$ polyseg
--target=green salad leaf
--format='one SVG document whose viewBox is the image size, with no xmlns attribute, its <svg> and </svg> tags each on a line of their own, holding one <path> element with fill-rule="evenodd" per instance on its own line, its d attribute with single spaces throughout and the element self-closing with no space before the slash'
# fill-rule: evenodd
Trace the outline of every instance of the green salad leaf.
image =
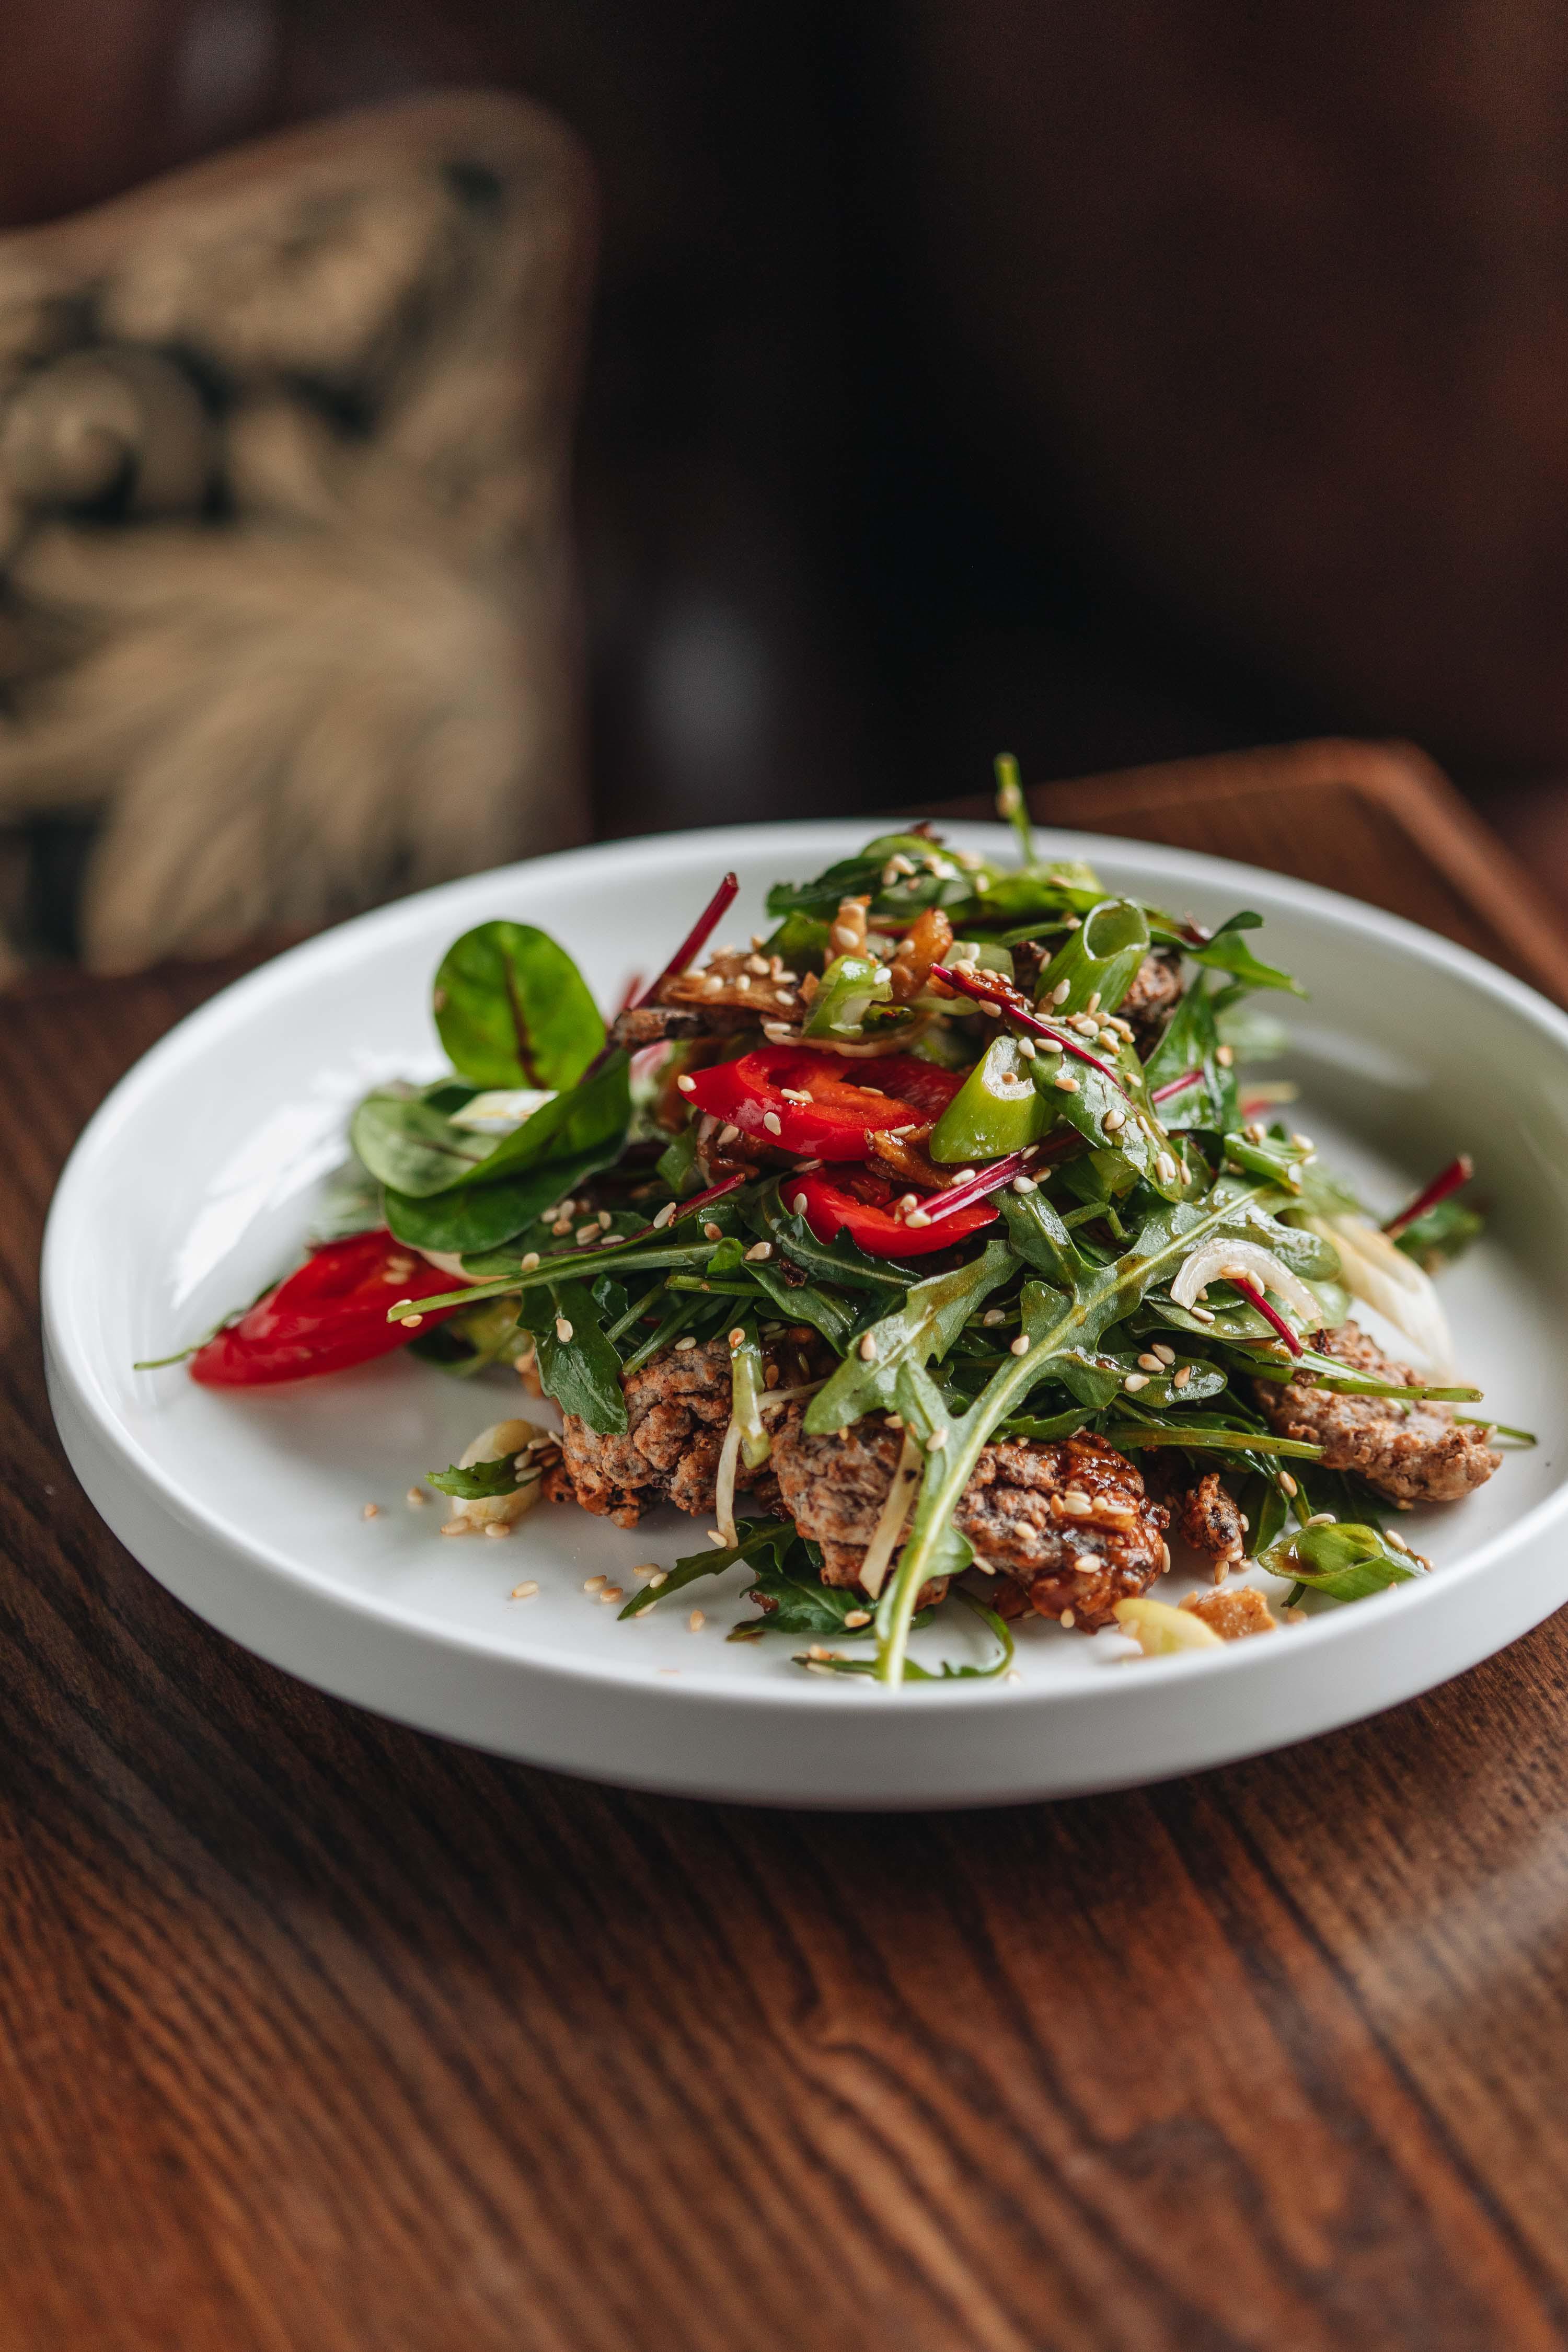
<svg viewBox="0 0 1568 2352">
<path fill-rule="evenodd" d="M 563 1088 L 574 1085 L 605 1045 L 604 1021 L 572 957 L 551 936 L 530 925 L 494 919 L 466 933 L 448 949 L 436 974 L 433 1000 L 437 1030 L 455 1068 L 482 1088 Z"/>
</svg>

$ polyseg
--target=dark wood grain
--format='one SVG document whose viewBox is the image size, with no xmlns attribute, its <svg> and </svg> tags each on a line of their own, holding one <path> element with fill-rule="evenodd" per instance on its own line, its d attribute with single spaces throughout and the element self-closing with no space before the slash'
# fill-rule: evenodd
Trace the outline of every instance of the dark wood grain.
<svg viewBox="0 0 1568 2352">
<path fill-rule="evenodd" d="M 811 1817 L 647 1801 L 505 1765 L 392 1727 L 278 1675 L 205 1630 L 141 1571 L 96 1519 L 64 1466 L 44 1400 L 33 1328 L 37 1234 L 56 1170 L 79 1126 L 117 1073 L 224 974 L 191 971 L 110 984 L 47 978 L 0 1008 L 4 1097 L 0 1633 L 0 2341 L 8 2352 L 1044 2352 L 1550 2351 L 1568 2339 L 1568 1772 L 1563 1732 L 1568 1649 L 1561 1619 L 1431 1698 L 1286 1755 L 1125 1796 L 951 1818 Z M 1385 860 L 1339 878 L 1405 908 L 1425 852 L 1407 831 Z M 1275 855 L 1300 837 L 1279 790 Z M 1202 780 L 1183 805 L 1201 834 Z"/>
</svg>

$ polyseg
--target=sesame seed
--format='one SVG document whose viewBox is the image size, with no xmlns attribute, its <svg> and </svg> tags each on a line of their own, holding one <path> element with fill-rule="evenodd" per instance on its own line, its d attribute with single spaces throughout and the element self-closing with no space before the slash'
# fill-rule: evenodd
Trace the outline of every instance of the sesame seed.
<svg viewBox="0 0 1568 2352">
<path fill-rule="evenodd" d="M 405 1328 L 411 1329 L 418 1328 L 424 1320 L 423 1315 L 416 1314 L 406 1316 L 402 1318 Z"/>
<path fill-rule="evenodd" d="M 571 1321 L 563 1316 L 558 1316 L 555 1320 L 555 1332 L 558 1339 L 563 1343 L 571 1341 L 574 1335 L 574 1327 Z"/>
<path fill-rule="evenodd" d="M 1006 1319 L 1004 1310 L 996 1307 L 985 1311 L 982 1318 L 983 1327 L 994 1328 L 1004 1323 Z"/>
<path fill-rule="evenodd" d="M 1175 1361 L 1174 1350 L 1168 1344 L 1156 1341 L 1152 1344 L 1152 1352 L 1159 1362 L 1168 1367 Z"/>
<path fill-rule="evenodd" d="M 502 1521 L 488 1521 L 484 1527 L 484 1535 L 489 1538 L 509 1538 L 513 1535 L 514 1529 L 511 1522 Z"/>
<path fill-rule="evenodd" d="M 583 1591 L 587 1593 L 595 1593 L 603 1589 L 608 1580 L 604 1574 L 597 1574 L 585 1580 L 583 1585 Z"/>
<path fill-rule="evenodd" d="M 597 1240 L 601 1229 L 595 1220 L 578 1228 L 574 1237 L 578 1246 L 586 1245 L 589 1242 Z"/>
<path fill-rule="evenodd" d="M 1304 1523 L 1306 1528 L 1337 1523 L 1337 1515 L 1331 1512 L 1325 1511 L 1311 1515 Z"/>
<path fill-rule="evenodd" d="M 1072 1629 L 1076 1622 L 1076 1613 L 1070 1607 L 1061 1612 L 1059 1622 L 1065 1629 Z"/>
<path fill-rule="evenodd" d="M 868 1330 L 861 1338 L 858 1343 L 858 1353 L 863 1361 L 875 1362 L 878 1357 L 878 1344 L 874 1332 Z"/>
<path fill-rule="evenodd" d="M 1091 992 L 1086 1001 L 1085 1011 L 1090 1014 L 1098 1013 L 1100 1003 L 1100 992 L 1098 989 Z"/>
<path fill-rule="evenodd" d="M 690 1076 L 683 1074 L 677 1078 L 677 1086 L 679 1090 L 687 1095 L 694 1094 L 696 1082 Z"/>
<path fill-rule="evenodd" d="M 1168 1183 L 1175 1180 L 1177 1172 L 1176 1162 L 1168 1152 L 1161 1152 L 1156 1159 L 1156 1173 L 1161 1181 Z"/>
<path fill-rule="evenodd" d="M 758 1241 L 744 1252 L 745 1262 L 764 1262 L 770 1259 L 773 1254 L 773 1245 L 769 1241 Z"/>
<path fill-rule="evenodd" d="M 857 1609 L 847 1612 L 844 1622 L 846 1628 L 858 1628 L 870 1622 L 870 1612 L 863 1609 Z"/>
<path fill-rule="evenodd" d="M 1068 1486 L 1060 1496 L 1060 1505 L 1063 1510 L 1073 1516 L 1088 1516 L 1092 1510 L 1092 1503 L 1089 1495 L 1080 1488 Z"/>
<path fill-rule="evenodd" d="M 1173 1376 L 1173 1386 L 1179 1391 L 1187 1384 L 1191 1377 L 1192 1367 L 1184 1365 L 1177 1369 Z"/>
<path fill-rule="evenodd" d="M 443 1523 L 439 1530 L 441 1536 L 453 1538 L 467 1537 L 474 1531 L 474 1523 L 467 1517 L 452 1517 Z"/>
<path fill-rule="evenodd" d="M 363 1520 L 369 1521 L 380 1516 L 380 1507 L 374 1502 L 366 1502 L 363 1507 L 361 1515 Z"/>
<path fill-rule="evenodd" d="M 728 1342 L 731 1349 L 737 1349 L 744 1342 L 746 1336 L 744 1328 L 737 1325 L 731 1329 L 727 1335 Z"/>
<path fill-rule="evenodd" d="M 624 1589 L 616 1585 L 606 1585 L 599 1595 L 600 1602 L 611 1605 L 625 1599 Z"/>
<path fill-rule="evenodd" d="M 940 1426 L 932 1431 L 926 1443 L 928 1452 L 937 1452 L 942 1450 L 947 1444 L 949 1432 L 946 1426 Z"/>
<path fill-rule="evenodd" d="M 1029 1352 L 1031 1342 L 1027 1335 L 1021 1333 L 1009 1343 L 1009 1350 L 1014 1356 L 1022 1358 Z"/>
<path fill-rule="evenodd" d="M 1124 1385 L 1128 1391 L 1136 1391 L 1147 1384 L 1148 1375 L 1142 1372 L 1135 1371 L 1125 1375 Z"/>
<path fill-rule="evenodd" d="M 1064 1003 L 1071 993 L 1071 982 L 1065 980 L 1056 985 L 1052 991 L 1048 1001 L 1054 1005 L 1058 1006 Z"/>
<path fill-rule="evenodd" d="M 905 1425 L 902 1417 L 898 1413 L 889 1412 L 885 1416 L 885 1423 L 889 1428 L 902 1431 Z"/>
<path fill-rule="evenodd" d="M 416 1485 L 409 1487 L 406 1493 L 405 1501 L 410 1507 L 422 1507 L 428 1504 L 430 1497 L 424 1488 Z"/>
<path fill-rule="evenodd" d="M 1022 1679 L 1021 1674 L 1016 1669 L 1007 1669 L 1003 1678 L 1005 1682 L 1012 1684 L 1021 1683 Z"/>
<path fill-rule="evenodd" d="M 776 1365 L 769 1365 L 766 1369 L 764 1376 L 765 1385 L 770 1391 L 779 1385 L 781 1378 L 780 1368 Z"/>
<path fill-rule="evenodd" d="M 795 1213 L 802 1215 L 805 1213 L 808 1204 L 807 1196 L 803 1192 L 798 1192 L 795 1197 L 791 1205 Z"/>
<path fill-rule="evenodd" d="M 1187 1310 L 1192 1317 L 1202 1323 L 1213 1325 L 1216 1316 L 1210 1310 L 1195 1304 Z"/>
<path fill-rule="evenodd" d="M 1064 1070 L 1057 1073 L 1053 1080 L 1055 1087 L 1064 1092 L 1077 1094 L 1079 1090 L 1079 1081 L 1074 1076 Z"/>
<path fill-rule="evenodd" d="M 1047 1036 L 1036 1041 L 1037 1053 L 1048 1055 L 1059 1055 L 1063 1050 L 1060 1042 L 1055 1038 Z"/>
<path fill-rule="evenodd" d="M 991 1000 L 979 1001 L 978 1008 L 985 1017 L 1000 1018 L 1002 1009 L 999 1003 Z"/>
<path fill-rule="evenodd" d="M 1301 1133 L 1293 1131 L 1290 1136 L 1290 1142 L 1300 1150 L 1309 1152 L 1314 1151 L 1316 1148 L 1311 1138 Z"/>
<path fill-rule="evenodd" d="M 777 1113 L 770 1111 L 763 1114 L 763 1123 L 765 1129 L 775 1138 L 782 1136 L 782 1124 Z"/>
<path fill-rule="evenodd" d="M 734 1143 L 739 1138 L 740 1132 L 739 1127 L 732 1123 L 726 1123 L 721 1129 L 718 1140 L 722 1147 Z"/>
<path fill-rule="evenodd" d="M 694 1608 L 688 1618 L 688 1630 L 694 1633 L 701 1630 L 706 1621 L 703 1611 Z"/>
<path fill-rule="evenodd" d="M 537 1595 L 540 1588 L 537 1580 L 527 1580 L 512 1589 L 510 1596 L 513 1600 L 530 1599 Z"/>
<path fill-rule="evenodd" d="M 1017 1040 L 1018 1049 L 1021 1055 L 1026 1059 L 1033 1060 L 1037 1054 L 1036 1043 L 1032 1038 L 1026 1036 Z"/>
<path fill-rule="evenodd" d="M 908 1213 L 907 1223 L 911 1226 L 920 1228 L 928 1227 L 932 1221 L 928 1212 L 918 1207 Z"/>
<path fill-rule="evenodd" d="M 648 1578 L 649 1589 L 658 1590 L 668 1579 L 669 1572 L 657 1568 Z"/>
<path fill-rule="evenodd" d="M 1116 1133 L 1125 1123 L 1126 1114 L 1120 1109 L 1114 1108 L 1104 1114 L 1102 1125 L 1107 1133 Z"/>
<path fill-rule="evenodd" d="M 1160 1355 L 1153 1352 L 1146 1352 L 1139 1355 L 1137 1360 L 1139 1367 L 1145 1371 L 1157 1374 L 1163 1370 L 1163 1365 Z"/>
<path fill-rule="evenodd" d="M 690 1334 L 677 1339 L 675 1344 L 677 1350 L 694 1349 L 698 1344 L 696 1338 Z"/>
<path fill-rule="evenodd" d="M 1016 1194 L 1026 1195 L 1035 1192 L 1038 1188 L 1036 1180 L 1025 1173 L 1021 1173 L 1013 1179 L 1011 1188 Z"/>
<path fill-rule="evenodd" d="M 1293 1497 L 1298 1493 L 1298 1483 L 1292 1475 L 1282 1469 L 1279 1474 L 1279 1484 L 1288 1496 Z"/>
</svg>

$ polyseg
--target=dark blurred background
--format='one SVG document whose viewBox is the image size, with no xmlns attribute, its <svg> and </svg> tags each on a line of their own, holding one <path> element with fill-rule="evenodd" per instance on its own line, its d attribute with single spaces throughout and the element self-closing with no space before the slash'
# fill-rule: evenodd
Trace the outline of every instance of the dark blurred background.
<svg viewBox="0 0 1568 2352">
<path fill-rule="evenodd" d="M 1559 856 L 1556 779 L 1568 749 L 1568 21 L 1542 0 L 1427 0 L 1273 11 L 1231 0 L 902 0 L 759 10 L 708 0 L 10 0 L 0 102 L 0 226 L 52 219 L 254 132 L 417 88 L 475 84 L 519 90 L 556 109 L 590 151 L 602 193 L 602 252 L 578 458 L 596 827 L 603 833 L 939 798 L 984 786 L 994 750 L 1013 747 L 1033 780 L 1330 730 L 1414 736 L 1547 865 Z"/>
</svg>

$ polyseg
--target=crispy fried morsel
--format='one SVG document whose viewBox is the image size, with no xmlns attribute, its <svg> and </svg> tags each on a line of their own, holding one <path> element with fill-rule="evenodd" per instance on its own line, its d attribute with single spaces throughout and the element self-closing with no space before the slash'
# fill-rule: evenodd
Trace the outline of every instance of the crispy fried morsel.
<svg viewBox="0 0 1568 2352">
<path fill-rule="evenodd" d="M 953 1518 L 985 1566 L 1015 1580 L 1026 1602 L 1046 1616 L 1065 1614 L 1089 1631 L 1108 1621 L 1114 1601 L 1141 1592 L 1161 1574 L 1168 1559 L 1162 1536 L 1168 1514 L 1148 1501 L 1137 1469 L 1109 1447 L 1082 1436 L 1060 1444 L 1002 1443 L 985 1447 Z M 854 1582 L 889 1489 L 900 1446 L 900 1435 L 873 1415 L 830 1437 L 806 1436 L 798 1409 L 791 1409 L 774 1439 L 773 1461 L 785 1507 L 802 1531 L 823 1546 L 826 1582 Z M 999 1576 L 986 1596 L 992 1606 L 1005 1605 L 1005 1590 Z"/>
<path fill-rule="evenodd" d="M 704 1026 L 723 1034 L 769 1018 L 798 1019 L 801 998 L 797 975 L 786 970 L 779 957 L 721 948 L 711 955 L 705 968 L 675 975 L 662 982 L 659 1004 L 701 1013 Z"/>
<path fill-rule="evenodd" d="M 879 1416 L 868 1416 L 840 1432 L 822 1436 L 805 1433 L 800 1406 L 786 1407 L 774 1433 L 773 1461 L 784 1507 L 802 1534 L 820 1545 L 823 1555 L 822 1582 L 844 1588 L 857 1584 L 866 1551 L 889 1494 L 903 1441 Z M 946 1595 L 946 1578 L 928 1581 L 920 1597 L 919 1606 L 933 1605 Z"/>
<path fill-rule="evenodd" d="M 1173 1497 L 1177 1531 L 1187 1542 L 1216 1561 L 1231 1561 L 1245 1554 L 1245 1531 L 1238 1506 L 1223 1486 L 1218 1473 L 1206 1474 L 1195 1486 Z"/>
<path fill-rule="evenodd" d="M 1170 1014 L 1182 994 L 1180 959 L 1173 951 L 1161 950 L 1146 954 L 1124 999 L 1118 1009 L 1119 1014 L 1132 1027 L 1139 1052 L 1145 1059 L 1163 1031 Z"/>
<path fill-rule="evenodd" d="M 618 1014 L 610 1026 L 610 1041 L 634 1053 L 659 1042 L 690 1038 L 705 1034 L 704 1021 L 700 1012 L 658 1004 L 632 1007 Z"/>
<path fill-rule="evenodd" d="M 1425 1502 L 1458 1500 L 1486 1481 L 1500 1465 L 1501 1455 L 1488 1446 L 1486 1430 L 1455 1422 L 1452 1405 L 1434 1402 L 1409 1403 L 1388 1398 L 1341 1395 L 1313 1386 L 1305 1375 L 1298 1375 L 1282 1389 L 1268 1382 L 1254 1382 L 1259 1403 L 1274 1427 L 1285 1436 L 1321 1444 L 1324 1466 L 1358 1475 L 1379 1493 L 1394 1500 Z M 1348 1322 L 1334 1332 L 1319 1331 L 1310 1342 L 1315 1350 L 1385 1381 L 1418 1385 L 1419 1376 L 1409 1367 L 1387 1357 L 1354 1322 Z"/>
<path fill-rule="evenodd" d="M 910 928 L 905 943 L 900 943 L 891 966 L 893 1001 L 905 1003 L 923 992 L 933 963 L 945 962 L 954 938 L 950 919 L 939 908 L 924 908 Z"/>
<path fill-rule="evenodd" d="M 1205 1593 L 1189 1595 L 1180 1605 L 1183 1610 L 1198 1617 L 1225 1641 L 1232 1641 L 1279 1629 L 1263 1593 L 1253 1587 L 1233 1586 Z"/>
<path fill-rule="evenodd" d="M 1143 1593 L 1170 1563 L 1163 1535 L 1170 1515 L 1146 1496 L 1141 1474 L 1123 1455 L 1086 1432 L 1060 1443 L 1006 1442 L 986 1446 L 953 1518 L 979 1558 L 1018 1580 L 1038 1614 L 1064 1618 L 1089 1633 L 1110 1622 L 1115 1602 Z"/>
<path fill-rule="evenodd" d="M 629 1426 L 626 1434 L 599 1434 L 574 1414 L 564 1415 L 562 1464 L 546 1480 L 544 1491 L 549 1499 L 574 1500 L 589 1511 L 630 1528 L 654 1503 L 666 1498 L 692 1516 L 706 1516 L 714 1508 L 716 1472 L 731 1400 L 729 1349 L 720 1338 L 698 1348 L 668 1350 L 624 1382 Z M 763 1513 L 778 1510 L 777 1487 L 767 1466 L 752 1473 L 740 1465 L 736 1489 L 752 1492 Z"/>
</svg>

